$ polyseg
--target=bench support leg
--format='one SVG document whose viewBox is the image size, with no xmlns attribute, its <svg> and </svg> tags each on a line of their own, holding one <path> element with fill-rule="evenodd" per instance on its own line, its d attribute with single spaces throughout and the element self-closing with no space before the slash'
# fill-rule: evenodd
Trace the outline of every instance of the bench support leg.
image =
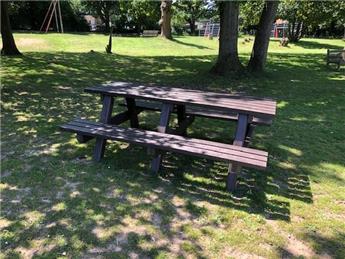
<svg viewBox="0 0 345 259">
<path fill-rule="evenodd" d="M 233 142 L 233 145 L 242 146 L 244 146 L 245 142 L 245 139 L 247 135 L 248 121 L 248 115 L 243 114 L 239 114 L 238 118 L 237 129 L 236 128 L 235 138 Z M 240 172 L 241 170 L 241 166 L 235 163 L 231 164 L 230 163 L 228 170 L 228 174 L 226 183 L 226 187 L 229 192 L 233 192 L 236 188 L 237 180 L 237 176 Z"/>
<path fill-rule="evenodd" d="M 171 110 L 172 112 L 173 105 L 171 104 L 164 103 L 162 106 L 159 124 L 158 127 L 158 132 L 165 133 L 167 132 L 169 123 L 170 116 Z M 151 169 L 154 173 L 158 173 L 161 163 L 162 158 L 162 154 L 160 153 L 159 155 L 157 151 L 154 151 L 155 156 L 151 163 Z"/>
<path fill-rule="evenodd" d="M 179 128 L 183 129 L 182 130 L 181 135 L 186 136 L 187 134 L 187 130 L 186 125 L 184 129 L 183 128 L 183 123 L 186 119 L 187 118 L 186 115 L 186 109 L 185 105 L 177 105 L 177 112 L 178 124 Z"/>
<path fill-rule="evenodd" d="M 85 143 L 92 139 L 93 139 L 93 137 L 79 134 L 77 132 L 77 136 L 76 137 L 78 142 L 81 143 Z"/>
<path fill-rule="evenodd" d="M 250 123 L 248 123 L 246 135 L 244 146 L 247 147 L 248 147 L 251 141 L 254 131 L 255 127 L 256 129 L 256 124 Z"/>
<path fill-rule="evenodd" d="M 100 122 L 104 123 L 108 123 L 110 122 L 114 101 L 113 97 L 109 96 L 105 96 L 101 99 L 103 99 L 103 105 L 100 118 Z M 100 161 L 104 155 L 104 152 L 106 144 L 106 139 L 97 137 L 99 138 L 96 138 L 96 145 L 95 145 L 93 157 L 96 162 Z"/>
<path fill-rule="evenodd" d="M 128 109 L 130 120 L 130 126 L 133 128 L 139 128 L 138 114 L 136 110 L 136 106 L 135 99 L 133 98 L 126 98 L 127 109 Z"/>
</svg>

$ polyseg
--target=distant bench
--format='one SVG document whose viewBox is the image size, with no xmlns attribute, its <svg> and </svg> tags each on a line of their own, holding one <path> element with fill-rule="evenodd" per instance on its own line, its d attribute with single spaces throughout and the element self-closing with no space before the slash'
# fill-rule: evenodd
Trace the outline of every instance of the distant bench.
<svg viewBox="0 0 345 259">
<path fill-rule="evenodd" d="M 344 65 L 345 63 L 345 49 L 341 50 L 329 49 L 327 51 L 327 58 L 326 56 L 327 65 L 329 65 L 331 63 L 337 64 L 337 69 L 339 69 L 341 65 Z"/>
<path fill-rule="evenodd" d="M 157 30 L 144 30 L 141 36 L 144 37 L 154 37 L 158 35 L 159 31 Z"/>
</svg>

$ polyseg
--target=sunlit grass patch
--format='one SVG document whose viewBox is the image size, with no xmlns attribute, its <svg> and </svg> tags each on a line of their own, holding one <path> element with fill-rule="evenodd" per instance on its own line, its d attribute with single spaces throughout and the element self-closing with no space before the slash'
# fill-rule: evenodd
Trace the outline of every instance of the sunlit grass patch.
<svg viewBox="0 0 345 259">
<path fill-rule="evenodd" d="M 1 192 L 1 251 L 4 257 L 95 257 L 100 256 L 166 258 L 190 257 L 211 258 L 260 256 L 270 258 L 280 258 L 287 255 L 310 257 L 328 256 L 341 258 L 345 251 L 344 229 L 345 199 L 344 183 L 345 179 L 343 121 L 345 111 L 344 68 L 339 71 L 326 67 L 324 59 L 327 48 L 343 48 L 343 40 L 304 39 L 298 44 L 289 44 L 289 48 L 280 47 L 277 40 L 271 40 L 266 74 L 253 76 L 248 74 L 230 79 L 212 76 L 208 72 L 216 58 L 219 40 L 209 40 L 203 37 L 176 37 L 173 42 L 157 38 L 136 38 L 114 37 L 114 54 L 108 55 L 103 51 L 109 37 L 96 34 L 18 34 L 14 36 L 24 56 L 19 58 L 1 57 L 2 108 Z M 267 171 L 243 170 L 239 180 L 239 192 L 233 195 L 225 192 L 226 163 L 169 153 L 165 156 L 164 167 L 159 176 L 152 176 L 148 165 L 151 158 L 143 148 L 118 142 L 108 144 L 104 161 L 95 164 L 92 159 L 94 140 L 80 145 L 74 135 L 60 132 L 58 126 L 76 117 L 98 120 L 101 106 L 100 98 L 83 92 L 84 87 L 112 80 L 143 82 L 152 84 L 228 92 L 244 92 L 251 95 L 272 97 L 278 101 L 277 115 L 271 127 L 256 127 L 252 146 L 269 151 L 269 167 Z M 189 136 L 231 143 L 234 132 L 234 123 L 197 118 L 188 132 Z M 144 113 L 139 115 L 141 125 L 147 129 L 155 129 L 159 118 L 158 113 Z M 246 43 L 240 38 L 239 47 L 241 60 L 245 63 L 249 59 L 252 43 Z M 115 110 L 120 112 L 124 108 L 116 105 Z"/>
</svg>

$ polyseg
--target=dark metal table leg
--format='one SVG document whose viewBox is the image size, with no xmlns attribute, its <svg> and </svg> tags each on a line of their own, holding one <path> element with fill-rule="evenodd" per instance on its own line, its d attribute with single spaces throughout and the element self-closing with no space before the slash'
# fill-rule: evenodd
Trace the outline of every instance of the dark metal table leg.
<svg viewBox="0 0 345 259">
<path fill-rule="evenodd" d="M 111 117 L 114 101 L 113 97 L 109 96 L 103 96 L 103 105 L 100 117 L 100 122 L 105 123 L 109 123 Z M 106 139 L 98 137 L 96 139 L 96 145 L 95 145 L 93 157 L 96 162 L 100 161 L 104 155 L 104 152 L 106 144 Z"/>
</svg>

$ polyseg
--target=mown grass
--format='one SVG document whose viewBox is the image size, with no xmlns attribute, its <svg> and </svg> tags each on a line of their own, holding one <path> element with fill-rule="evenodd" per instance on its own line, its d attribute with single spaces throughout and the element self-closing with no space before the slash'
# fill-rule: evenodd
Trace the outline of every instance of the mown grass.
<svg viewBox="0 0 345 259">
<path fill-rule="evenodd" d="M 173 42 L 157 38 L 114 38 L 114 55 L 104 54 L 107 36 L 90 34 L 14 34 L 24 56 L 15 58 L 1 57 L 2 109 L 1 194 L 2 204 L 0 224 L 2 257 L 91 257 L 102 256 L 115 258 L 132 256 L 165 258 L 176 257 L 250 257 L 259 256 L 271 258 L 302 256 L 307 257 L 325 256 L 342 258 L 345 253 L 345 169 L 344 158 L 345 148 L 344 127 L 345 99 L 344 68 L 339 71 L 325 67 L 325 48 L 342 48 L 345 41 L 307 39 L 283 49 L 276 40 L 271 42 L 266 74 L 254 76 L 247 74 L 233 79 L 211 76 L 208 72 L 216 57 L 218 41 L 195 37 L 177 37 Z M 100 99 L 83 92 L 85 87 L 112 80 L 135 81 L 153 84 L 229 92 L 239 91 L 258 96 L 272 97 L 278 101 L 278 111 L 272 127 L 258 127 L 252 146 L 269 151 L 270 157 L 268 171 L 244 170 L 241 176 L 239 191 L 234 196 L 225 191 L 224 180 L 227 164 L 173 154 L 166 155 L 164 169 L 159 177 L 151 176 L 149 168 L 150 157 L 144 148 L 116 142 L 108 146 L 105 159 L 100 163 L 92 163 L 91 156 L 94 142 L 79 145 L 73 135 L 58 132 L 59 125 L 81 115 L 96 120 L 100 110 Z M 197 119 L 188 131 L 190 136 L 207 138 L 230 143 L 233 132 L 233 124 L 214 120 Z M 146 113 L 139 116 L 143 127 L 152 129 L 157 125 L 158 113 Z M 252 43 L 245 43 L 242 38 L 239 44 L 241 59 L 244 63 L 248 60 Z"/>
</svg>

